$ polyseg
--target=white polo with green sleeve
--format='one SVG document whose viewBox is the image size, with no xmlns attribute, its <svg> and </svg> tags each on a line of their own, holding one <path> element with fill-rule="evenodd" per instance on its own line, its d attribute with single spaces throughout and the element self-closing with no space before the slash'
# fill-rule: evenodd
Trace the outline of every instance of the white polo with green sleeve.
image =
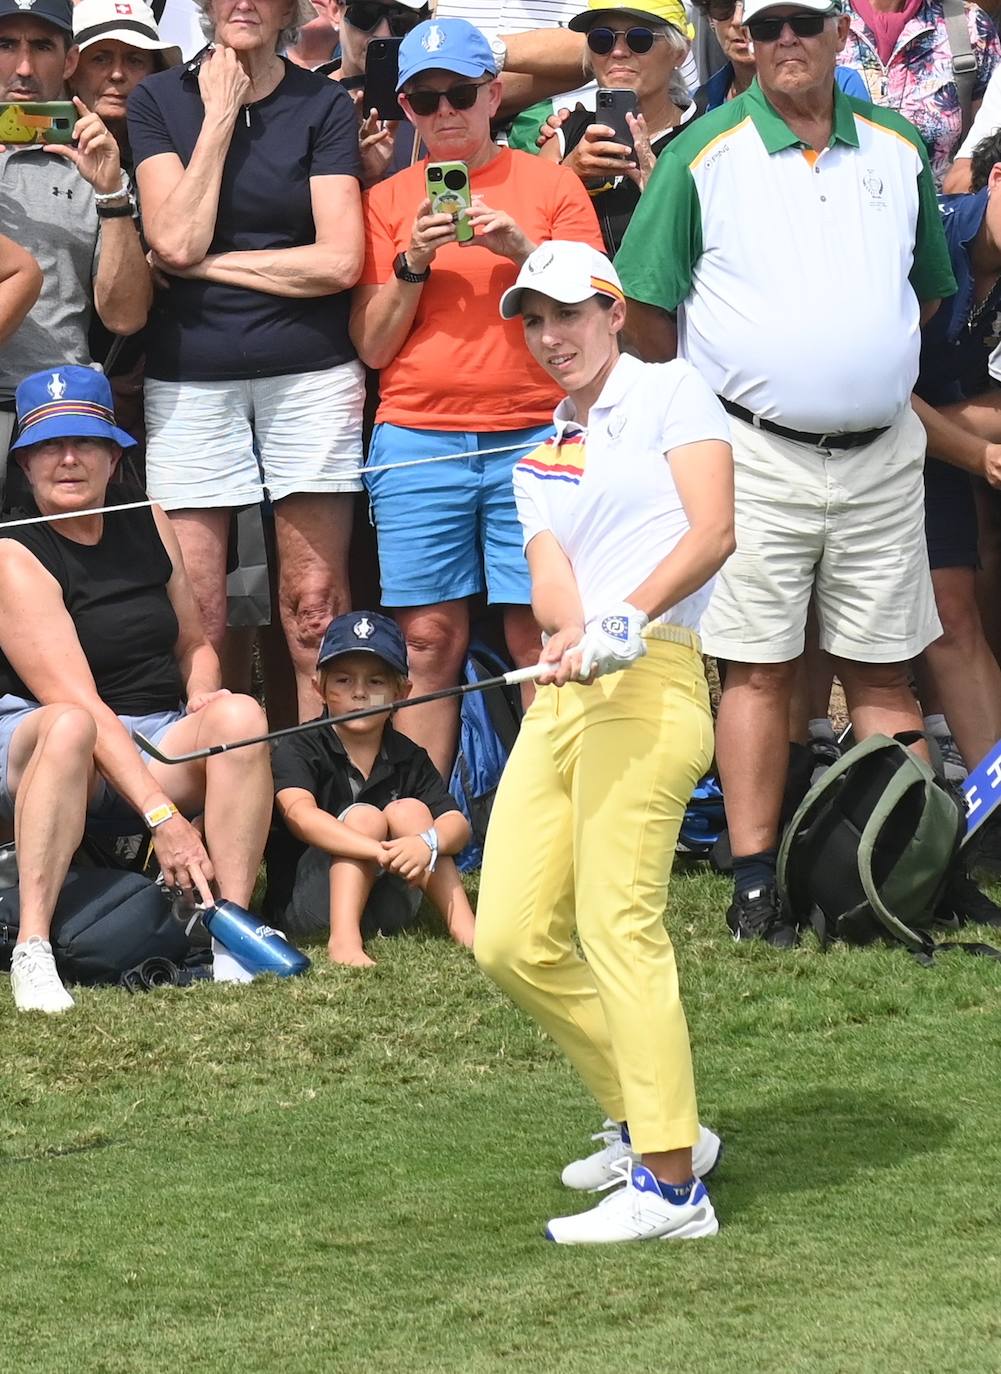
<svg viewBox="0 0 1001 1374">
<path fill-rule="evenodd" d="M 755 80 L 747 92 L 695 122 L 663 152 L 627 232 L 615 264 L 628 297 L 678 314 L 679 355 L 692 363 L 718 394 L 762 418 L 800 432 L 830 434 L 890 426 L 907 405 L 917 375 L 920 346 L 919 302 L 952 294 L 956 290 L 924 145 L 914 127 L 894 111 L 849 98 L 835 87 L 833 129 L 829 145 L 818 153 L 804 145 L 774 110 Z"/>
</svg>

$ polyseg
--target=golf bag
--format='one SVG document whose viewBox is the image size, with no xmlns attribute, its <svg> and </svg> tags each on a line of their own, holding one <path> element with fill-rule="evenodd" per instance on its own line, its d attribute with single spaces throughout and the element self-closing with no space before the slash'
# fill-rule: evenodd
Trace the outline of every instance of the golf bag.
<svg viewBox="0 0 1001 1374">
<path fill-rule="evenodd" d="M 698 783 L 686 808 L 677 843 L 677 850 L 679 854 L 702 858 L 708 857 L 726 828 L 723 795 L 717 779 L 713 774 L 707 774 Z"/>
<path fill-rule="evenodd" d="M 458 752 L 448 788 L 472 828 L 472 839 L 455 861 L 462 872 L 481 866 L 487 826 L 502 772 L 518 735 L 523 714 L 519 689 L 515 686 L 468 695 L 462 700 Z M 496 677 L 510 670 L 510 666 L 484 645 L 477 643 L 472 645 L 466 661 L 463 682 L 474 682 Z"/>
<path fill-rule="evenodd" d="M 957 877 L 966 877 L 959 852 L 966 827 L 962 804 L 927 763 L 904 747 L 917 736 L 886 737 L 878 734 L 853 747 L 810 789 L 786 830 L 778 854 L 779 895 L 799 925 L 812 925 L 823 945 L 834 938 L 862 946 L 880 937 L 899 942 L 918 956 L 929 957 L 937 947 L 929 930 L 943 916 L 943 900 Z M 963 945 L 969 952 L 998 954 L 988 946 Z"/>
</svg>

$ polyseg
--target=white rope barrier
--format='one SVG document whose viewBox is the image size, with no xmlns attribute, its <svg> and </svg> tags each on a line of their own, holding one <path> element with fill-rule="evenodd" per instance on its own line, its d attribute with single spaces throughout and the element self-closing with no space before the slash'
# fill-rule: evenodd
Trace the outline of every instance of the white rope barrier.
<svg viewBox="0 0 1001 1374">
<path fill-rule="evenodd" d="M 384 464 L 364 466 L 337 473 L 338 478 L 362 478 L 365 474 L 389 471 L 419 466 L 506 453 L 525 452 L 538 447 L 538 440 L 527 443 L 486 448 L 451 454 L 445 454 Z M 0 535 L 5 530 L 38 524 L 131 510 L 146 509 L 161 503 L 150 499 L 76 511 L 7 520 L 0 520 Z M 177 509 L 198 509 L 199 507 L 184 506 Z"/>
</svg>

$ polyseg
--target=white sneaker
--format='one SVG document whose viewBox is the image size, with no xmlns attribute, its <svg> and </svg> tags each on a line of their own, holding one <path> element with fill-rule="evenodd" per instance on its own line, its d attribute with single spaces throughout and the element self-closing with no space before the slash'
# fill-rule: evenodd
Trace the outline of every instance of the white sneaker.
<svg viewBox="0 0 1001 1374">
<path fill-rule="evenodd" d="M 62 1012 L 74 1006 L 74 1001 L 63 985 L 58 975 L 50 943 L 37 935 L 14 948 L 11 960 L 10 978 L 15 1003 L 19 1011 L 38 1011 L 50 1014 Z"/>
<path fill-rule="evenodd" d="M 625 1158 L 614 1167 L 615 1177 L 606 1187 L 624 1184 L 593 1208 L 577 1215 L 551 1219 L 546 1228 L 546 1237 L 559 1244 L 598 1244 L 657 1239 L 686 1239 L 717 1235 L 719 1223 L 704 1184 L 696 1178 L 686 1201 L 674 1204 L 663 1197 L 656 1179 L 646 1167 Z"/>
<path fill-rule="evenodd" d="M 568 1188 L 581 1191 L 599 1191 L 618 1179 L 613 1168 L 621 1161 L 627 1159 L 639 1164 L 639 1159 L 623 1136 L 621 1124 L 607 1118 L 601 1130 L 590 1137 L 594 1141 L 604 1141 L 604 1145 L 587 1157 L 569 1163 L 562 1171 L 561 1182 Z M 708 1128 L 700 1125 L 699 1139 L 693 1149 L 693 1173 L 698 1178 L 708 1177 L 716 1167 L 722 1155 L 723 1146 L 720 1137 Z"/>
</svg>

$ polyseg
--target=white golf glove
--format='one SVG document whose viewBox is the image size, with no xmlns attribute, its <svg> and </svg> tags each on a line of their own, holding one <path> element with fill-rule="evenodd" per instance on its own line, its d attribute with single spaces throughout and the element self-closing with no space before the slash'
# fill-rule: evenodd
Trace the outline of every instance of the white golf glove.
<svg viewBox="0 0 1001 1374">
<path fill-rule="evenodd" d="M 641 633 L 648 623 L 648 616 L 628 602 L 622 602 L 604 612 L 590 622 L 578 647 L 582 657 L 580 676 L 582 680 L 589 679 L 593 668 L 595 677 L 622 670 L 648 652 Z"/>
</svg>

